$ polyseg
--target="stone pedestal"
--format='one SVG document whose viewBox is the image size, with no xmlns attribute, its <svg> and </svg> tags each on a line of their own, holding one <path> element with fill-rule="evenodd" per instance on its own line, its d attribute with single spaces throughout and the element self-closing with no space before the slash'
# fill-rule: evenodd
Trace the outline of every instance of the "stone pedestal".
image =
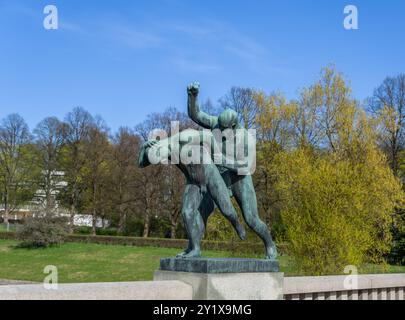
<svg viewBox="0 0 405 320">
<path fill-rule="evenodd" d="M 154 281 L 165 281 L 172 280 L 183 281 L 193 287 L 193 300 L 279 300 L 283 299 L 283 282 L 284 274 L 279 272 L 279 268 L 278 263 L 274 261 L 254 259 L 213 259 L 201 258 L 191 259 L 170 258 L 161 260 L 160 270 L 156 271 L 154 277 Z"/>
</svg>

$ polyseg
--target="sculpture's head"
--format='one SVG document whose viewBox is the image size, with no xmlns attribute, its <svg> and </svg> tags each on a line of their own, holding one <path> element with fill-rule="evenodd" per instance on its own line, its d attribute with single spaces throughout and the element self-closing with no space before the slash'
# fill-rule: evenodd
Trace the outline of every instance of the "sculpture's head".
<svg viewBox="0 0 405 320">
<path fill-rule="evenodd" d="M 234 110 L 230 109 L 226 109 L 226 110 L 222 112 L 218 119 L 218 123 L 221 130 L 230 129 L 235 129 L 239 123 L 238 119 L 238 115 Z"/>
</svg>

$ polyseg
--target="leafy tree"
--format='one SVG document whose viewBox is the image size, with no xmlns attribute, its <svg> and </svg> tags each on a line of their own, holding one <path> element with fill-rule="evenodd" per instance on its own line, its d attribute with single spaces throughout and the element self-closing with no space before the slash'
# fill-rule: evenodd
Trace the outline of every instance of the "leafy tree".
<svg viewBox="0 0 405 320">
<path fill-rule="evenodd" d="M 386 160 L 377 147 L 376 121 L 367 116 L 356 100 L 351 97 L 351 90 L 344 77 L 332 67 L 327 67 L 320 73 L 320 79 L 308 88 L 304 88 L 298 101 L 288 101 L 278 94 L 267 95 L 259 92 L 255 96 L 258 106 L 258 112 L 256 120 L 258 133 L 258 168 L 255 179 L 257 187 L 259 201 L 270 225 L 283 226 L 284 234 L 290 245 L 290 252 L 302 272 L 315 274 L 340 273 L 347 264 L 360 264 L 369 260 L 380 261 L 390 249 L 391 239 L 390 229 L 396 208 L 402 207 L 403 195 L 399 181 L 394 177 L 387 164 Z"/>
<path fill-rule="evenodd" d="M 315 275 L 341 273 L 346 265 L 360 265 L 366 261 L 381 262 L 382 258 L 390 249 L 391 239 L 390 228 L 395 207 L 404 199 L 400 184 L 386 165 L 385 159 L 376 151 L 369 157 L 365 163 L 355 165 L 349 160 L 340 158 L 335 155 L 319 156 L 308 150 L 298 150 L 293 152 L 280 154 L 278 161 L 278 175 L 277 190 L 282 200 L 282 217 L 286 227 L 291 253 L 298 267 L 303 273 Z"/>
<path fill-rule="evenodd" d="M 399 210 L 396 214 L 394 219 L 394 223 L 392 227 L 393 243 L 392 249 L 388 256 L 388 261 L 393 264 L 405 265 L 405 214 L 404 210 Z"/>
<path fill-rule="evenodd" d="M 4 221 L 8 226 L 10 213 L 33 198 L 35 190 L 35 175 L 36 173 L 34 165 L 35 161 L 35 155 L 32 143 L 32 137 L 26 123 L 22 117 L 16 114 L 11 114 L 1 121 L 0 128 L 0 168 L 1 198 L 4 208 Z"/>
<path fill-rule="evenodd" d="M 254 176 L 254 180 L 258 199 L 260 213 L 265 219 L 268 225 L 273 226 L 281 223 L 279 212 L 279 200 L 274 190 L 276 179 L 274 172 L 275 159 L 277 154 L 287 149 L 291 148 L 294 135 L 294 129 L 292 121 L 297 109 L 295 104 L 286 100 L 281 94 L 273 94 L 267 95 L 261 91 L 255 94 L 256 103 L 258 107 L 256 119 L 257 141 L 258 139 L 257 150 L 257 169 Z"/>
</svg>

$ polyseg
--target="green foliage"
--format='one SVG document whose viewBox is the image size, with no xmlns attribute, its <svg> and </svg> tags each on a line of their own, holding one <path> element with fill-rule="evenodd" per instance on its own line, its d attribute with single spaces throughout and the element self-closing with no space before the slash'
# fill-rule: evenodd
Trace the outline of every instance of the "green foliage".
<svg viewBox="0 0 405 320">
<path fill-rule="evenodd" d="M 388 256 L 388 261 L 393 264 L 405 265 L 405 211 L 400 211 L 395 215 L 395 219 L 392 230 L 393 238 L 393 244 L 392 249 Z"/>
<path fill-rule="evenodd" d="M 345 159 L 340 159 L 334 156 L 318 156 L 304 150 L 299 150 L 294 152 L 280 154 L 278 161 L 279 175 L 277 190 L 283 200 L 282 217 L 287 229 L 287 236 L 290 245 L 289 249 L 300 272 L 315 275 L 341 273 L 346 265 L 360 265 L 368 261 L 380 262 L 383 256 L 390 250 L 391 238 L 390 229 L 393 213 L 396 205 L 404 199 L 400 183 L 395 179 L 390 170 L 382 158 L 356 165 Z M 371 155 L 368 160 L 372 159 Z"/>
<path fill-rule="evenodd" d="M 351 95 L 351 89 L 342 75 L 332 66 L 323 69 L 318 80 L 311 86 L 303 90 L 298 101 L 288 102 L 278 95 L 268 95 L 259 92 L 256 97 L 259 108 L 257 123 L 259 127 L 258 170 L 256 179 L 259 195 L 259 202 L 272 225 L 273 232 L 289 242 L 289 250 L 300 273 L 315 274 L 341 273 L 346 265 L 353 264 L 358 266 L 367 261 L 375 261 L 380 262 L 390 249 L 392 237 L 391 230 L 394 213 L 403 207 L 404 194 L 401 188 L 401 183 L 394 176 L 388 165 L 387 161 L 378 148 L 376 127 L 379 120 L 370 118 Z"/>
<path fill-rule="evenodd" d="M 255 254 L 259 257 L 262 257 L 264 253 L 264 248 L 263 243 L 259 237 L 245 224 L 245 228 L 247 233 L 247 236 L 245 241 L 240 240 L 230 222 L 217 210 L 216 210 L 214 214 L 209 217 L 205 237 L 205 241 L 203 241 L 203 248 L 208 248 L 217 250 L 221 250 L 225 249 L 231 252 L 236 256 L 245 253 L 250 253 Z M 241 222 L 244 221 L 240 213 L 239 218 Z M 235 207 L 237 208 L 236 202 L 234 202 Z M 280 249 L 280 254 L 282 253 Z"/>
<path fill-rule="evenodd" d="M 131 216 L 131 217 L 127 219 L 125 224 L 124 226 L 124 230 L 122 236 L 131 236 L 138 237 L 142 236 L 144 224 L 142 219 Z"/>
<path fill-rule="evenodd" d="M 64 237 L 68 231 L 67 219 L 62 217 L 46 217 L 28 218 L 22 226 L 18 228 L 17 235 L 18 239 L 22 241 L 21 246 L 26 247 L 34 248 L 45 247 L 62 244 L 64 241 Z"/>
<path fill-rule="evenodd" d="M 208 220 L 206 232 L 205 239 L 211 241 L 236 241 L 237 237 L 236 233 L 229 221 L 228 221 L 216 210 L 214 214 L 210 216 L 209 220 Z"/>
<path fill-rule="evenodd" d="M 117 229 L 115 228 L 99 228 L 96 233 L 97 235 L 108 236 L 117 236 L 118 234 Z"/>
</svg>

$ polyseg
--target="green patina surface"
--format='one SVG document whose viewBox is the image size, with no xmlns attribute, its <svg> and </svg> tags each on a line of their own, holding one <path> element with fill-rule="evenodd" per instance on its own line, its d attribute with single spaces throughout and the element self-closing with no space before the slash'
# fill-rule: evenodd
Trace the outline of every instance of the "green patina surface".
<svg viewBox="0 0 405 320">
<path fill-rule="evenodd" d="M 266 259 L 256 259 L 248 258 L 250 259 L 236 258 L 191 258 L 187 259 L 177 258 L 164 258 L 166 259 L 161 259 L 160 270 L 165 271 L 174 271 L 196 273 L 214 274 L 227 273 L 262 273 L 279 272 L 279 262 Z"/>
</svg>

